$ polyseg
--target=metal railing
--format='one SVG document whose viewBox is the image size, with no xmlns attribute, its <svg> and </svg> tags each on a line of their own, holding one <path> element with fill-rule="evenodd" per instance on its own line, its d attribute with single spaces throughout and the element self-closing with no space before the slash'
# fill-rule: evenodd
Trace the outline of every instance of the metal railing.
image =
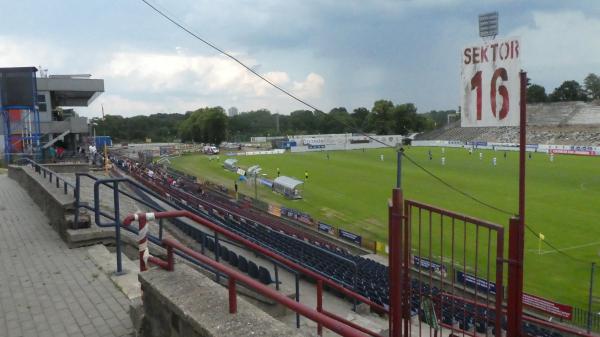
<svg viewBox="0 0 600 337">
<path fill-rule="evenodd" d="M 146 178 L 140 175 L 134 173 L 132 174 L 137 180 L 150 185 L 148 187 L 152 188 L 159 193 L 167 194 L 176 201 L 175 197 L 185 200 L 185 205 L 175 201 L 179 208 L 187 209 L 193 212 L 199 212 L 193 205 L 203 204 L 205 206 L 222 213 L 228 216 L 232 216 L 247 222 L 253 223 L 259 226 L 266 226 L 239 213 L 198 197 L 186 191 L 168 186 L 159 188 L 155 182 L 150 181 Z M 348 288 L 356 290 L 356 280 L 358 271 L 358 267 L 356 262 L 329 250 L 323 248 L 319 246 L 312 245 L 300 239 L 286 233 L 287 237 L 301 245 L 301 256 L 303 255 L 304 247 L 309 246 L 313 249 L 317 250 L 322 253 L 338 260 L 348 265 L 353 271 L 354 275 L 352 284 L 347 283 L 342 280 L 335 280 L 339 283 L 342 284 Z M 295 259 L 279 249 L 275 247 L 262 243 L 288 259 L 293 260 L 301 265 L 318 273 L 322 273 L 321 272 L 303 263 L 302 258 Z M 276 230 L 266 227 L 278 234 Z M 246 237 L 251 240 L 255 240 L 254 238 Z M 357 304 L 354 303 L 354 310 Z M 279 227 L 275 229 L 281 229 Z"/>
<path fill-rule="evenodd" d="M 65 195 L 68 193 L 68 187 L 72 187 L 71 188 L 73 192 L 77 186 L 74 185 L 65 178 L 60 175 L 54 171 L 28 158 L 23 158 L 19 160 L 19 164 L 31 165 L 29 166 L 33 167 L 35 172 L 43 176 L 43 178 L 48 179 L 50 183 L 53 183 L 53 179 L 57 189 L 58 188 L 61 188 L 61 184 Z"/>
<path fill-rule="evenodd" d="M 121 224 L 120 220 L 120 197 L 125 196 L 145 206 L 149 209 L 155 211 L 163 211 L 167 210 L 152 199 L 156 199 L 170 207 L 177 209 L 182 207 L 170 200 L 165 199 L 141 184 L 128 178 L 123 178 L 99 179 L 87 173 L 78 173 L 76 176 L 76 199 L 75 204 L 76 209 L 84 208 L 94 212 L 94 222 L 100 227 L 115 227 L 117 263 L 117 273 L 122 273 L 121 252 L 121 226 L 116 223 Z M 94 205 L 90 206 L 80 201 L 80 189 L 82 177 L 87 177 L 94 181 Z M 114 214 L 108 214 L 100 209 L 100 186 L 106 186 L 113 191 L 113 206 Z M 188 224 L 183 224 L 200 231 L 203 238 L 201 245 L 202 252 L 203 254 L 206 246 L 206 239 L 213 238 L 216 246 L 219 246 L 221 241 L 225 243 L 240 247 L 241 245 L 225 240 L 219 238 L 218 234 L 211 235 L 200 230 Z M 158 224 L 159 228 L 158 237 L 151 235 L 150 240 L 151 242 L 159 245 L 163 237 L 164 228 L 164 224 L 161 219 Z M 273 264 L 275 272 L 275 283 L 278 290 L 279 288 L 278 267 L 282 267 L 287 268 L 281 264 L 267 257 L 266 259 Z M 130 189 L 137 190 L 138 197 L 118 187 L 120 183 L 126 183 Z M 137 230 L 133 228 L 125 228 L 130 232 L 137 234 Z M 110 219 L 110 222 L 102 222 L 102 218 Z M 206 266 L 201 266 L 208 271 L 215 272 L 209 268 L 204 268 Z M 219 254 L 214 256 L 219 261 Z M 216 272 L 218 282 L 220 275 Z M 296 291 L 299 292 L 299 287 L 296 285 Z M 76 219 L 80 213 L 76 212 Z M 173 220 L 174 223 L 179 220 Z"/>
<path fill-rule="evenodd" d="M 152 209 L 156 209 L 156 206 L 133 195 L 119 188 L 119 183 L 125 183 L 148 194 L 172 207 L 179 207 L 171 201 L 163 198 L 139 183 L 127 178 L 99 179 L 87 173 L 77 173 L 76 178 L 76 209 L 85 208 L 95 212 L 94 221 L 99 227 L 115 227 L 115 237 L 117 249 L 117 273 L 122 273 L 121 258 L 121 237 L 120 228 L 132 219 L 126 218 L 121 223 L 119 201 L 122 194 Z M 175 212 L 185 212 L 191 219 L 214 232 L 215 246 L 219 245 L 219 235 L 222 235 L 247 247 L 294 273 L 296 286 L 296 301 L 299 305 L 299 275 L 303 274 L 316 280 L 321 288 L 320 291 L 322 295 L 322 288 L 324 284 L 355 300 L 366 303 L 374 307 L 380 307 L 368 299 L 347 289 L 335 282 L 310 269 L 301 266 L 285 257 L 276 254 L 251 241 L 189 211 L 171 211 Z M 217 282 L 221 274 L 229 275 L 214 267 L 214 263 L 220 264 L 217 253 L 214 261 L 204 256 L 204 259 L 193 259 L 189 254 L 179 251 L 175 253 L 183 258 L 212 272 L 217 276 Z M 87 177 L 94 180 L 94 207 L 80 202 L 80 195 L 81 177 Z M 104 185 L 113 190 L 114 214 L 104 213 L 100 208 L 100 195 L 99 188 Z M 332 313 L 322 310 L 323 314 L 330 319 L 340 321 L 358 331 L 366 330 Z M 158 238 L 152 235 L 148 235 L 148 241 L 165 248 L 162 237 Z M 130 226 L 124 226 L 126 230 L 138 235 L 140 231 Z M 154 262 L 164 267 L 165 266 L 152 257 L 149 262 Z M 380 335 L 369 331 L 369 335 L 377 337 Z M 299 316 L 295 325 L 299 328 Z M 111 221 L 105 222 L 101 218 L 106 218 Z M 206 259 L 214 262 L 205 264 Z M 297 315 L 305 313 L 296 310 Z M 159 223 L 162 227 L 162 222 L 160 218 Z M 379 310 L 386 310 L 382 306 Z M 276 272 L 276 285 L 278 283 Z M 195 251 L 196 254 L 203 255 Z"/>
<path fill-rule="evenodd" d="M 167 248 L 167 261 L 159 261 L 155 258 L 149 258 L 148 261 L 156 264 L 167 270 L 174 270 L 174 250 L 210 266 L 228 277 L 229 303 L 230 313 L 237 313 L 237 293 L 236 286 L 237 282 L 241 282 L 258 293 L 272 299 L 294 311 L 316 322 L 319 335 L 322 335 L 322 327 L 327 328 L 341 335 L 351 337 L 368 335 L 378 337 L 381 336 L 328 312 L 323 309 L 323 284 L 327 280 L 317 277 L 317 310 L 312 309 L 303 304 L 293 300 L 249 277 L 201 254 L 172 239 L 162 239 L 162 245 Z M 212 223 L 188 211 L 170 211 L 151 214 L 153 218 L 159 219 L 185 217 L 222 234 L 233 240 L 243 243 L 254 250 L 277 259 L 293 268 L 293 263 L 280 258 L 264 248 L 249 241 L 236 234 L 223 229 Z M 123 226 L 129 226 L 136 218 L 140 223 L 141 228 L 145 222 L 147 214 L 128 215 L 123 222 Z M 306 274 L 315 277 L 309 270 L 301 270 Z M 140 266 L 145 262 L 141 259 Z M 303 268 L 296 265 L 295 268 Z"/>
<path fill-rule="evenodd" d="M 588 329 L 590 331 L 600 332 L 600 312 L 590 312 L 589 310 L 575 307 L 573 309 L 573 317 L 571 323 L 580 327 Z"/>
</svg>

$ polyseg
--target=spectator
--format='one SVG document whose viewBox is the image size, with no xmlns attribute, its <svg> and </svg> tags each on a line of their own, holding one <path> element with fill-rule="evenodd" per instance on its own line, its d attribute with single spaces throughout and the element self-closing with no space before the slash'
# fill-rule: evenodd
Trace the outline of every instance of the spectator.
<svg viewBox="0 0 600 337">
<path fill-rule="evenodd" d="M 57 158 L 60 160 L 63 159 L 64 152 L 65 150 L 62 146 L 58 146 L 56 149 Z"/>
<path fill-rule="evenodd" d="M 55 162 L 56 156 L 56 150 L 54 146 L 51 146 L 49 149 L 49 155 L 52 162 Z"/>
</svg>

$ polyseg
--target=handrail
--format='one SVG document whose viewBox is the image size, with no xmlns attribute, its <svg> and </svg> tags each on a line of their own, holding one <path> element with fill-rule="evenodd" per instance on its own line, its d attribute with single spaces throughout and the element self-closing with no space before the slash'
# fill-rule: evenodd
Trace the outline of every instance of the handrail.
<svg viewBox="0 0 600 337">
<path fill-rule="evenodd" d="M 100 179 L 90 174 L 82 172 L 76 173 L 75 193 L 75 197 L 76 201 L 75 206 L 76 209 L 85 208 L 95 212 L 96 208 L 94 207 L 83 205 L 81 203 L 80 197 L 81 177 L 85 177 L 89 178 L 94 181 L 98 181 Z M 144 200 L 136 197 L 122 190 L 119 190 L 119 194 L 122 194 L 150 208 L 155 208 L 155 206 L 150 204 Z M 100 210 L 99 211 L 100 215 L 114 221 L 114 217 Z M 114 225 L 108 225 L 96 222 L 99 227 L 111 227 Z M 78 211 L 75 214 L 77 221 L 78 217 Z"/>
<path fill-rule="evenodd" d="M 185 210 L 177 210 L 173 211 L 154 213 L 155 219 L 184 217 L 192 220 L 210 229 L 231 239 L 242 243 L 253 250 L 258 252 L 279 262 L 288 267 L 312 278 L 315 280 L 321 280 L 323 283 L 347 296 L 376 308 L 383 312 L 387 312 L 387 309 L 380 305 L 375 303 L 369 299 L 344 287 L 324 276 L 285 258 L 239 235 L 217 225 L 210 221 L 200 217 L 192 212 Z M 127 226 L 135 219 L 134 215 L 128 215 L 123 221 L 123 225 Z"/>
<path fill-rule="evenodd" d="M 207 204 L 216 209 L 236 216 L 241 219 L 245 219 L 246 221 L 250 221 L 261 226 L 266 227 L 273 231 L 277 232 L 277 230 L 272 228 L 257 221 L 249 218 L 234 211 L 225 208 L 207 200 L 201 199 L 185 190 L 177 188 L 167 187 L 171 190 L 173 190 L 191 198 L 193 198 L 197 201 Z M 313 248 L 319 250 L 328 255 L 331 255 L 342 260 L 347 263 L 352 265 L 356 268 L 356 262 L 349 259 L 334 252 L 325 249 L 319 246 L 311 245 L 306 243 L 305 241 L 288 234 L 291 239 L 305 245 L 309 245 Z"/>
<path fill-rule="evenodd" d="M 189 198 L 192 198 L 196 201 L 208 205 L 213 208 L 228 214 L 233 215 L 241 219 L 244 219 L 258 225 L 266 228 L 274 232 L 280 234 L 277 230 L 272 228 L 257 221 L 249 218 L 236 212 L 218 205 L 206 200 L 198 198 L 198 197 L 182 189 L 167 186 L 167 189 L 172 192 L 177 192 Z M 290 235 L 286 234 L 290 239 L 302 245 L 308 246 L 334 258 L 338 259 L 352 266 L 355 275 L 354 280 L 354 284 L 349 284 L 347 285 L 355 290 L 356 284 L 356 276 L 358 267 L 356 262 L 329 250 L 327 250 L 319 246 L 311 245 L 300 239 Z M 148 180 L 136 174 L 137 178 L 141 178 L 147 181 Z M 340 280 L 340 283 L 347 284 L 345 281 Z M 183 208 L 190 208 L 186 206 Z"/>
<path fill-rule="evenodd" d="M 38 169 L 34 170 L 41 175 L 43 171 L 43 177 L 49 176 L 49 180 L 52 184 L 53 176 L 56 183 L 56 188 L 60 188 L 60 181 L 63 180 L 63 188 L 64 194 L 67 194 L 67 186 L 70 186 L 75 192 L 76 186 L 60 175 L 54 171 L 40 164 L 29 158 L 21 158 L 18 162 L 25 162 L 31 165 L 33 167 Z"/>
<path fill-rule="evenodd" d="M 343 336 L 350 337 L 365 337 L 368 335 L 355 328 L 345 324 L 318 311 L 310 308 L 304 304 L 295 301 L 285 296 L 269 287 L 264 285 L 248 276 L 198 253 L 174 240 L 167 238 L 162 241 L 162 244 L 168 248 L 176 249 L 183 253 L 208 265 L 229 277 L 228 285 L 229 293 L 229 309 L 230 313 L 237 313 L 237 299 L 236 282 L 240 282 L 251 288 L 261 294 L 276 301 L 294 311 Z M 174 267 L 173 254 L 168 254 L 167 266 Z M 163 267 L 166 264 L 160 263 Z"/>
<path fill-rule="evenodd" d="M 194 198 L 205 204 L 209 204 L 212 207 L 219 210 L 224 210 L 228 213 L 264 226 L 272 227 L 276 227 L 275 230 L 285 230 L 287 234 L 291 231 L 298 235 L 302 235 L 302 236 L 320 244 L 332 244 L 326 241 L 320 239 L 314 235 L 305 233 L 296 229 L 285 228 L 281 226 L 273 226 L 273 224 L 262 224 L 260 220 L 254 220 L 238 213 L 225 208 L 205 199 L 201 199 L 186 190 L 170 186 L 166 186 L 170 190 Z M 134 170 L 126 172 L 138 179 L 142 179 L 148 182 L 148 179 Z M 181 172 L 175 172 L 175 175 L 182 176 L 189 181 L 195 184 L 198 183 L 190 178 L 196 178 Z M 112 153 L 114 158 L 131 161 L 131 159 L 119 154 Z M 348 260 L 345 257 L 333 251 L 328 251 L 328 254 Z M 167 171 L 171 175 L 172 168 L 168 167 Z M 124 169 L 118 165 L 114 166 L 122 170 Z M 305 243 L 303 240 L 299 240 Z M 345 261 L 352 263 L 351 261 Z"/>
<path fill-rule="evenodd" d="M 176 196 L 183 201 L 187 197 L 187 203 L 191 203 L 189 197 L 194 199 L 195 203 L 202 203 L 227 214 L 236 216 L 239 218 L 264 227 L 278 234 L 278 231 L 240 214 L 200 198 L 184 190 L 168 186 L 166 187 L 160 187 L 139 174 L 133 172 L 133 176 L 164 192 L 168 191 L 171 195 Z M 313 246 L 288 234 L 289 238 L 303 245 L 309 246 L 346 263 L 350 265 L 354 272 L 353 283 L 349 284 L 342 280 L 334 279 L 339 283 L 352 290 L 356 290 L 356 281 L 358 270 L 358 266 L 356 262 L 334 252 L 326 250 L 321 247 Z M 174 208 L 182 208 L 193 213 L 198 211 L 186 204 L 176 204 L 169 201 L 165 201 L 160 195 L 155 192 L 145 189 L 149 193 L 154 197 L 165 202 Z M 302 262 L 279 251 L 271 246 L 279 254 L 290 260 L 295 261 L 302 266 Z M 325 277 L 328 277 L 320 271 L 306 265 L 305 267 Z M 384 307 L 372 302 L 368 302 L 369 305 L 376 307 L 382 311 Z M 212 218 L 214 222 L 221 224 L 225 227 L 229 227 L 226 223 Z M 149 207 L 161 211 L 165 210 L 145 204 Z M 353 307 L 356 311 L 356 302 L 353 300 Z M 135 182 L 134 186 L 140 186 L 138 182 Z M 267 259 L 275 263 L 271 258 L 267 257 Z M 249 237 L 248 240 L 253 241 L 253 238 Z M 246 236 L 242 234 L 236 233 L 239 235 Z M 234 230 L 232 232 L 238 232 Z"/>
<path fill-rule="evenodd" d="M 159 205 L 154 201 L 147 201 L 143 199 L 140 202 L 149 208 L 159 212 L 167 211 L 167 209 Z M 240 248 L 244 248 L 243 245 L 236 242 L 223 239 L 217 239 L 223 242 Z M 198 229 L 207 237 L 215 239 L 215 236 L 209 233 L 205 233 L 203 230 Z M 161 197 L 154 197 L 157 199 L 170 205 L 169 201 L 168 201 Z M 266 258 L 271 262 L 282 267 L 286 268 L 286 267 L 269 258 Z M 159 240 L 162 240 L 162 235 L 159 235 Z M 184 224 L 193 228 L 196 228 L 188 224 Z M 182 206 L 173 206 L 171 207 L 178 208 Z M 108 219 L 114 220 L 113 216 Z M 123 177 L 121 176 L 117 173 L 118 177 Z M 127 196 L 130 196 L 126 193 L 123 193 Z M 188 207 L 184 205 L 184 208 L 190 208 Z M 120 190 L 122 194 L 124 190 Z M 100 214 L 104 215 L 101 211 Z M 142 194 L 142 198 L 145 196 Z M 130 198 L 134 198 L 131 195 Z M 195 212 L 196 210 L 191 209 Z M 133 200 L 138 200 L 137 198 Z M 172 220 L 177 220 L 176 218 Z M 90 209 L 94 210 L 93 208 Z"/>
<path fill-rule="evenodd" d="M 169 214 L 177 214 L 177 212 L 185 212 L 191 215 L 195 214 L 185 211 L 173 211 L 171 212 L 149 213 L 140 213 L 127 216 L 123 222 L 123 226 L 130 229 L 132 221 L 139 221 L 139 229 L 138 240 L 140 256 L 140 271 L 146 271 L 148 263 L 152 263 L 172 272 L 174 268 L 174 254 L 182 256 L 189 260 L 194 259 L 212 268 L 216 274 L 223 273 L 228 279 L 230 313 L 235 313 L 237 309 L 237 300 L 236 281 L 239 281 L 255 291 L 280 303 L 300 314 L 317 322 L 320 333 L 322 325 L 344 336 L 368 336 L 381 337 L 380 335 L 362 328 L 357 328 L 355 324 L 349 324 L 344 320 L 333 318 L 323 313 L 322 300 L 323 280 L 318 279 L 318 300 L 320 304 L 315 311 L 298 302 L 298 296 L 295 301 L 249 277 L 201 254 L 172 239 L 163 239 L 159 244 L 167 249 L 167 262 L 149 254 L 146 240 L 149 240 L 147 222 L 155 219 L 176 218 L 167 216 Z M 198 222 L 193 216 L 188 218 Z"/>
<path fill-rule="evenodd" d="M 195 202 L 197 202 L 208 205 L 214 209 L 237 217 L 266 228 L 274 232 L 279 233 L 277 229 L 272 228 L 257 221 L 240 214 L 238 212 L 225 208 L 210 201 L 202 199 L 182 189 L 167 186 L 166 188 L 171 192 L 178 193 L 188 198 L 193 198 Z M 311 245 L 300 239 L 288 234 L 286 234 L 290 239 L 300 244 L 305 245 L 320 251 L 325 254 L 341 260 L 346 263 L 351 265 L 355 270 L 358 264 L 354 261 L 344 256 L 337 254 L 333 251 L 327 250 L 319 246 Z M 133 174 L 136 178 L 144 180 L 150 184 L 154 184 L 138 174 Z M 190 207 L 186 205 L 180 206 L 175 207 L 182 207 L 189 210 Z M 348 285 L 354 287 L 356 285 Z M 192 208 L 192 213 L 195 209 Z M 189 199 L 186 201 L 189 203 Z"/>
<path fill-rule="evenodd" d="M 137 201 L 151 209 L 157 211 L 166 211 L 156 203 L 152 203 L 136 197 L 123 190 L 118 187 L 118 182 L 125 182 L 130 184 L 134 187 L 142 189 L 142 191 L 174 208 L 178 208 L 178 206 L 141 185 L 137 182 L 128 178 L 118 178 L 100 179 L 88 173 L 76 173 L 76 209 L 83 208 L 91 210 L 95 213 L 95 223 L 100 227 L 115 227 L 116 250 L 117 274 L 122 273 L 121 249 L 120 240 L 120 231 L 121 225 L 115 225 L 121 222 L 117 215 L 119 211 L 119 195 L 122 194 L 132 199 Z M 99 185 L 104 185 L 112 189 L 114 194 L 114 208 L 117 213 L 113 216 L 102 211 L 99 204 L 100 197 L 99 190 Z M 80 181 L 81 177 L 87 177 L 94 181 L 94 207 L 81 204 L 80 199 Z M 147 236 L 152 243 L 159 245 L 162 239 L 163 226 L 162 221 L 159 221 L 159 234 L 158 238 L 152 235 Z M 279 262 L 267 257 L 268 260 L 274 264 L 277 288 L 279 287 L 279 283 L 277 275 L 277 267 L 289 268 Z M 130 227 L 124 227 L 128 231 L 138 235 L 138 230 Z M 99 220 L 101 216 L 113 221 L 108 223 L 103 223 Z M 211 272 L 216 272 L 205 265 L 198 265 Z M 203 233 L 208 237 L 212 237 L 218 241 L 218 238 L 207 233 Z M 229 244 L 236 244 L 226 240 L 222 240 Z M 186 255 L 181 257 L 190 260 Z M 75 214 L 77 220 L 78 218 L 78 211 Z"/>
</svg>

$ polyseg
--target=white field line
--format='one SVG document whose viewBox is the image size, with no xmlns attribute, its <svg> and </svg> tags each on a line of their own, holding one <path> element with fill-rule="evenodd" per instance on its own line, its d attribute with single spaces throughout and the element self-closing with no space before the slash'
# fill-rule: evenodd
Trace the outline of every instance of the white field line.
<svg viewBox="0 0 600 337">
<path fill-rule="evenodd" d="M 556 253 L 560 251 L 564 251 L 580 249 L 583 248 L 598 245 L 600 245 L 600 241 L 596 241 L 598 242 L 594 242 L 580 245 L 563 248 L 558 249 L 559 251 L 553 250 L 554 249 L 546 250 L 541 250 L 541 255 Z M 530 252 L 538 253 L 538 249 L 528 249 L 529 253 Z"/>
</svg>

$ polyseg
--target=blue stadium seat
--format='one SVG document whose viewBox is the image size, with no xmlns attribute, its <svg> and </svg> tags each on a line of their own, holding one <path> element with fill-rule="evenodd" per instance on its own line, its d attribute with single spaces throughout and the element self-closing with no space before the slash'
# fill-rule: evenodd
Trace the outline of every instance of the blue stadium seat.
<svg viewBox="0 0 600 337">
<path fill-rule="evenodd" d="M 229 256 L 229 264 L 235 267 L 238 267 L 238 257 L 236 253 L 232 251 L 230 251 Z"/>
<path fill-rule="evenodd" d="M 264 267 L 260 266 L 258 272 L 258 278 L 260 282 L 266 285 L 273 283 L 270 272 Z"/>
<path fill-rule="evenodd" d="M 258 275 L 259 271 L 258 266 L 252 261 L 248 261 L 248 274 L 253 278 L 258 279 Z"/>
<path fill-rule="evenodd" d="M 246 273 L 248 272 L 248 262 L 245 257 L 241 256 L 239 256 L 238 259 L 238 269 L 243 272 Z"/>
</svg>

